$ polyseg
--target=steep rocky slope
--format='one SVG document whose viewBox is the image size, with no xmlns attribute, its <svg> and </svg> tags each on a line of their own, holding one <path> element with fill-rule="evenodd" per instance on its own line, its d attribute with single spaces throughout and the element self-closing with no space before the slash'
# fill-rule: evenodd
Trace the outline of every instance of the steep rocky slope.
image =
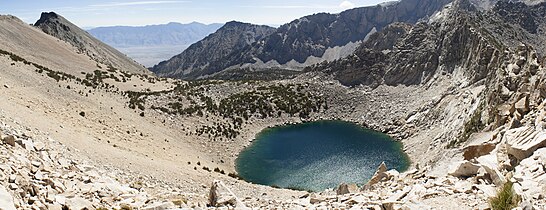
<svg viewBox="0 0 546 210">
<path fill-rule="evenodd" d="M 81 29 L 61 16 L 53 12 L 47 13 L 43 12 L 39 20 L 34 25 L 44 32 L 61 40 L 65 41 L 75 47 L 76 47 L 79 53 L 87 55 L 95 61 L 105 65 L 124 70 L 125 71 L 135 73 L 149 73 L 149 71 L 142 66 L 115 49 L 103 43 L 92 36 L 87 32 Z"/>
<path fill-rule="evenodd" d="M 233 21 L 227 23 L 216 32 L 208 36 L 202 40 L 192 45 L 182 53 L 174 57 L 167 61 L 162 62 L 152 68 L 155 73 L 159 75 L 171 77 L 178 77 L 193 78 L 214 73 L 215 69 L 222 68 L 222 66 L 229 65 L 230 61 L 225 59 L 226 57 L 235 56 L 241 53 L 244 49 L 249 48 L 252 44 L 274 32 L 274 28 L 266 26 L 262 26 Z"/>
<path fill-rule="evenodd" d="M 319 65 L 314 69 L 332 74 L 347 85 L 368 85 L 379 88 L 385 85 L 395 86 L 400 85 L 418 86 L 429 89 L 441 83 L 448 86 L 436 100 L 410 113 L 401 124 L 402 128 L 416 126 L 415 132 L 404 140 L 406 150 L 418 163 L 417 168 L 426 168 L 426 176 L 436 177 L 455 176 L 467 181 L 458 186 L 471 185 L 486 194 L 491 185 L 500 187 L 509 182 L 514 184 L 514 191 L 522 200 L 521 207 L 543 209 L 545 204 L 542 199 L 544 186 L 543 153 L 546 142 L 542 136 L 544 129 L 544 68 L 541 64 L 540 51 L 534 48 L 540 40 L 504 39 L 521 31 L 528 31 L 529 22 L 513 19 L 501 27 L 490 23 L 505 22 L 505 17 L 527 17 L 520 11 L 545 11 L 539 5 L 528 5 L 521 3 L 497 2 L 489 11 L 480 10 L 468 1 L 460 0 L 425 22 L 420 22 L 409 29 L 398 24 L 390 26 L 365 42 L 353 56 L 333 62 Z M 397 34 L 395 43 L 384 43 L 383 38 Z M 416 157 L 415 151 L 422 152 L 424 143 L 427 156 Z M 531 164 L 539 164 L 536 174 L 528 170 Z M 532 18 L 534 23 L 542 25 L 540 18 Z M 420 196 L 430 195 L 428 190 Z M 418 137 L 429 134 L 428 138 Z M 422 197 L 421 202 L 427 201 Z"/>
<path fill-rule="evenodd" d="M 530 6 L 524 4 L 500 1 L 494 5 L 490 10 L 480 11 L 474 5 L 467 1 L 458 1 L 456 6 L 432 16 L 428 22 L 420 22 L 412 26 L 397 23 L 387 26 L 385 30 L 371 36 L 369 40 L 361 45 L 353 55 L 333 62 L 320 64 L 307 69 L 311 71 L 315 70 L 328 72 L 333 74 L 343 83 L 347 85 L 372 85 L 376 86 L 380 84 L 395 85 L 401 84 L 408 85 L 416 85 L 426 83 L 440 74 L 456 74 L 458 69 L 463 69 L 462 73 L 469 81 L 464 85 L 472 84 L 487 77 L 495 77 L 495 70 L 501 67 L 503 61 L 507 59 L 505 51 L 524 43 L 534 47 L 540 55 L 544 36 L 534 35 L 539 27 L 546 23 L 540 16 L 540 11 L 546 11 L 542 4 Z"/>
<path fill-rule="evenodd" d="M 152 70 L 160 75 L 181 78 L 192 78 L 184 76 L 192 71 L 194 76 L 208 75 L 230 68 L 239 68 L 268 69 L 272 68 L 301 69 L 307 65 L 329 60 L 333 60 L 348 55 L 342 51 L 350 53 L 354 48 L 354 43 L 364 40 L 366 36 L 394 22 L 402 22 L 415 23 L 420 19 L 430 16 L 451 0 L 404 0 L 389 4 L 353 9 L 337 14 L 331 14 L 321 13 L 300 18 L 280 27 L 273 33 L 258 40 L 250 47 L 240 49 L 230 54 L 225 54 L 221 57 L 222 63 L 203 67 L 199 66 L 191 68 L 192 64 L 208 57 L 206 53 L 188 55 L 184 53 L 156 66 Z M 181 70 L 185 69 L 186 73 L 180 74 Z"/>
<path fill-rule="evenodd" d="M 25 58 L 29 61 L 36 62 L 48 67 L 57 69 L 72 66 L 68 71 L 73 73 L 82 72 L 90 72 L 97 67 L 97 62 L 93 61 L 86 55 L 74 53 L 78 51 L 71 45 L 46 34 L 34 27 L 28 25 L 16 17 L 7 15 L 2 15 L 0 18 L 1 31 L 0 29 L 0 43 L 1 49 L 18 55 L 25 55 Z"/>
</svg>

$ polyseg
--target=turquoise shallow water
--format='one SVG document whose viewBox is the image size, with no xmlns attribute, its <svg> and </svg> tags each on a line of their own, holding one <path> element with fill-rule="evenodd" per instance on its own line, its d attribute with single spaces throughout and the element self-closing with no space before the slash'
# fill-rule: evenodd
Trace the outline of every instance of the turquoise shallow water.
<svg viewBox="0 0 546 210">
<path fill-rule="evenodd" d="M 362 128 L 356 124 L 339 121 L 320 121 L 314 122 L 273 128 L 262 131 L 254 142 L 242 152 L 236 161 L 236 169 L 239 175 L 245 180 L 253 183 L 279 187 L 315 191 L 319 191 L 335 187 L 341 183 L 353 183 L 364 184 L 372 175 L 383 160 L 390 169 L 394 168 L 400 171 L 406 170 L 409 164 L 409 159 L 403 151 L 400 143 L 393 140 L 388 136 L 382 133 Z"/>
</svg>

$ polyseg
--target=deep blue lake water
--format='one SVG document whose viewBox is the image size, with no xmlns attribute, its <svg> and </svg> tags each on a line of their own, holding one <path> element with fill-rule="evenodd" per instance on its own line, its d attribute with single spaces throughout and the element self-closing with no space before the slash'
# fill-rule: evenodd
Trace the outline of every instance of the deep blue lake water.
<svg viewBox="0 0 546 210">
<path fill-rule="evenodd" d="M 320 191 L 330 188 L 334 188 L 341 183 L 351 183 L 364 184 L 372 176 L 383 160 L 389 169 L 396 169 L 400 172 L 406 170 L 409 165 L 409 160 L 407 156 L 402 150 L 402 145 L 383 133 L 363 128 L 355 124 L 341 121 L 320 121 L 295 125 L 283 126 L 267 129 L 258 134 L 256 140 L 242 152 L 236 161 L 236 169 L 238 173 L 244 180 L 258 184 L 287 188 L 315 191 Z"/>
</svg>

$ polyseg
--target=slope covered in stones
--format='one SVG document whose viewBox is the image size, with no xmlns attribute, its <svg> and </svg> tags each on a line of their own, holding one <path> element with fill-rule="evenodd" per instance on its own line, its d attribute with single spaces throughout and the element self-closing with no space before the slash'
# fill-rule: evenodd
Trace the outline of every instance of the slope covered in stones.
<svg viewBox="0 0 546 210">
<path fill-rule="evenodd" d="M 81 29 L 61 16 L 53 12 L 48 13 L 44 12 L 34 26 L 40 29 L 44 32 L 61 40 L 65 41 L 75 47 L 79 53 L 89 56 L 90 58 L 99 63 L 133 73 L 150 73 L 144 67 L 112 47 L 108 46 L 85 31 Z"/>
</svg>

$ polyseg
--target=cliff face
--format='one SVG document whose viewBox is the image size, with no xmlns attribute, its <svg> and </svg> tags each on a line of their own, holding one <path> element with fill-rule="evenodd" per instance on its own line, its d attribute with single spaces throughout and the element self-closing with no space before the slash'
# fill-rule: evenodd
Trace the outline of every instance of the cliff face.
<svg viewBox="0 0 546 210">
<path fill-rule="evenodd" d="M 405 0 L 388 5 L 358 8 L 345 11 L 339 14 L 317 14 L 304 17 L 282 26 L 272 35 L 266 38 L 263 43 L 258 45 L 255 51 L 256 57 L 265 62 L 274 60 L 281 64 L 284 64 L 292 60 L 302 63 L 310 56 L 321 57 L 327 48 L 338 46 L 343 46 L 350 42 L 355 42 L 363 40 L 373 29 L 380 30 L 391 23 L 398 22 L 402 22 L 415 23 L 420 19 L 431 15 L 442 8 L 446 4 L 451 0 L 440 0 L 436 1 L 422 0 Z"/>
<path fill-rule="evenodd" d="M 46 33 L 61 40 L 66 41 L 77 49 L 79 53 L 87 55 L 94 61 L 120 69 L 124 71 L 135 73 L 151 73 L 141 65 L 136 62 L 117 50 L 103 43 L 61 16 L 53 12 L 48 13 L 42 13 L 41 18 L 33 25 Z"/>
<path fill-rule="evenodd" d="M 458 69 L 465 69 L 463 73 L 470 84 L 485 78 L 502 65 L 501 60 L 505 59 L 504 51 L 514 47 L 521 43 L 526 43 L 538 49 L 540 53 L 543 46 L 538 43 L 544 43 L 543 39 L 534 34 L 546 23 L 540 14 L 546 10 L 542 4 L 531 6 L 521 3 L 498 2 L 491 10 L 479 11 L 475 5 L 467 1 L 457 1 L 454 5 L 430 18 L 428 22 L 420 22 L 412 26 L 408 25 L 392 24 L 373 36 L 361 45 L 354 55 L 334 62 L 321 64 L 307 70 L 321 70 L 335 74 L 340 81 L 347 85 L 356 85 L 360 84 L 376 86 L 381 84 L 394 85 L 402 84 L 407 85 L 414 85 L 426 83 L 439 74 L 453 73 Z M 531 41 L 530 37 L 538 37 Z M 507 22 L 503 25 L 497 23 Z"/>
<path fill-rule="evenodd" d="M 216 73 L 231 67 L 239 67 L 245 64 L 267 63 L 272 62 L 276 64 L 275 68 L 289 68 L 288 63 L 293 61 L 304 66 L 309 57 L 320 58 L 314 63 L 319 62 L 327 50 L 336 47 L 341 47 L 351 43 L 362 41 L 368 35 L 394 22 L 401 22 L 414 23 L 423 18 L 430 16 L 452 0 L 405 0 L 389 4 L 352 9 L 338 14 L 331 14 L 321 13 L 303 17 L 281 26 L 275 31 L 269 31 L 243 48 L 236 48 L 227 53 L 221 53 L 213 59 L 222 61 L 215 64 L 204 65 L 202 61 L 210 58 L 210 50 L 198 50 L 192 48 L 168 61 L 160 63 L 152 69 L 160 75 L 183 78 L 192 78 Z M 200 43 L 208 43 L 214 49 L 222 48 L 223 42 L 211 42 L 209 36 Z M 238 38 L 239 33 L 223 33 L 224 39 L 233 40 Z M 268 66 L 256 64 L 252 68 L 269 68 Z M 229 35 L 237 35 L 232 37 Z"/>
<path fill-rule="evenodd" d="M 216 32 L 208 36 L 202 40 L 192 45 L 182 53 L 174 57 L 167 61 L 164 61 L 153 67 L 152 70 L 159 75 L 163 76 L 187 78 L 190 77 L 196 77 L 213 73 L 213 70 L 226 65 L 229 61 L 224 60 L 225 58 L 241 52 L 244 49 L 249 47 L 258 40 L 273 33 L 275 29 L 270 27 L 232 21 L 227 23 Z"/>
</svg>

